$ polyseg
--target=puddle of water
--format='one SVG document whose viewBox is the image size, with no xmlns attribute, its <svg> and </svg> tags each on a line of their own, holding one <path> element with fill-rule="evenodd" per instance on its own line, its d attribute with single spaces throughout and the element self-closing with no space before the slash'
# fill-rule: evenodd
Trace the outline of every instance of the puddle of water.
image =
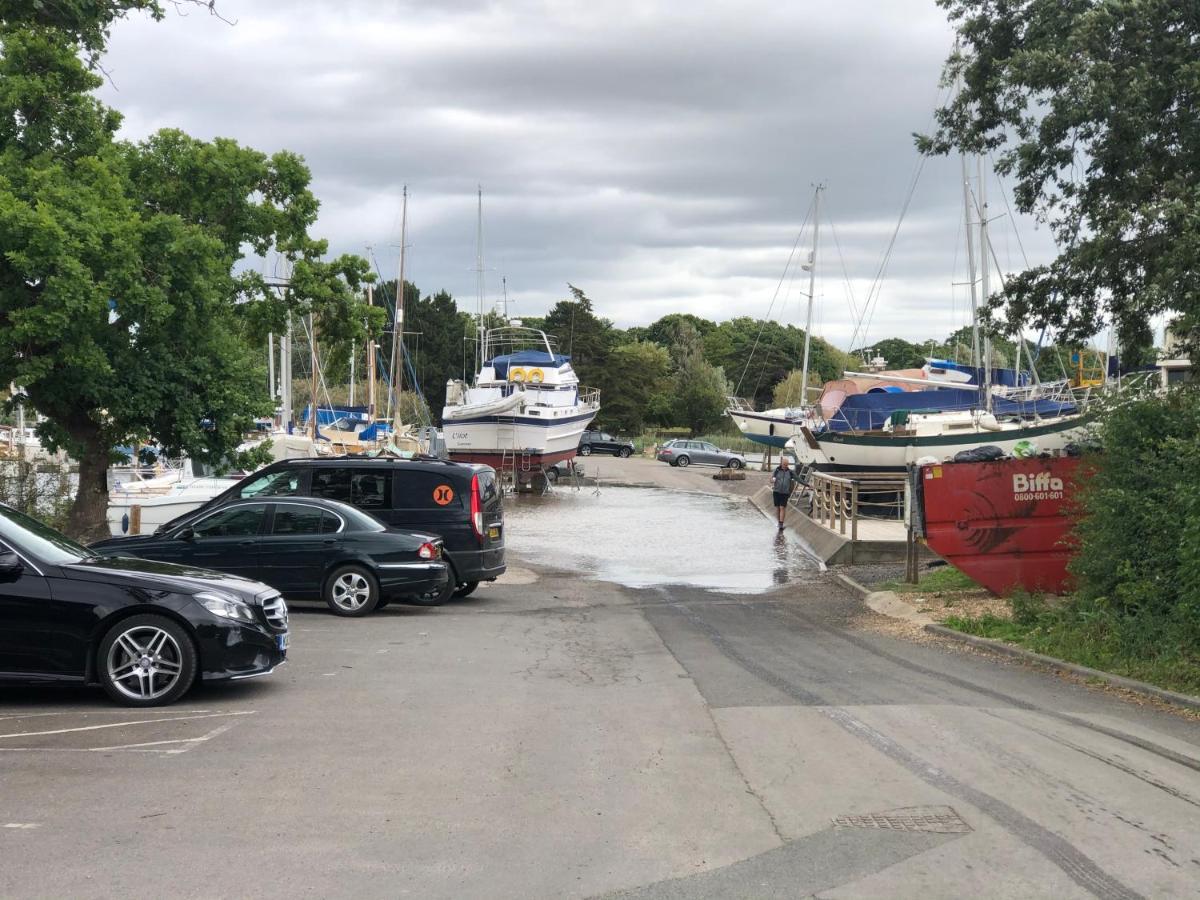
<svg viewBox="0 0 1200 900">
<path fill-rule="evenodd" d="M 546 496 L 517 495 L 505 499 L 506 544 L 511 551 L 525 559 L 631 587 L 679 584 L 732 594 L 756 594 L 795 580 L 811 580 L 818 572 L 818 566 L 789 536 L 778 534 L 773 523 L 742 499 L 629 487 L 604 487 L 597 496 L 590 487 L 575 491 L 562 486 Z"/>
</svg>

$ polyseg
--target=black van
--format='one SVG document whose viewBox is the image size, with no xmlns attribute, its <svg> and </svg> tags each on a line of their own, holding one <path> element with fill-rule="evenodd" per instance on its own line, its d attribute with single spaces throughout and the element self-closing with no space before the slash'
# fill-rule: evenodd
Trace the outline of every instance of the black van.
<svg viewBox="0 0 1200 900">
<path fill-rule="evenodd" d="M 325 458 L 280 460 L 246 477 L 199 508 L 212 509 L 238 498 L 277 496 L 312 496 L 352 503 L 390 526 L 438 534 L 444 541 L 444 556 L 451 565 L 456 597 L 466 597 L 480 582 L 493 580 L 505 572 L 502 496 L 494 469 L 486 465 L 459 463 L 428 457 L 409 459 L 344 456 Z M 158 528 L 158 532 L 172 528 L 173 521 Z M 193 517 L 198 509 L 185 514 Z"/>
</svg>

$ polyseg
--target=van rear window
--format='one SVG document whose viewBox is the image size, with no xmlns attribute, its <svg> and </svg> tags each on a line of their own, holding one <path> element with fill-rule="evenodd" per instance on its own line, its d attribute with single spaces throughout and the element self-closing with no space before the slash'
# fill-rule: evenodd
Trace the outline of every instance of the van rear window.
<svg viewBox="0 0 1200 900">
<path fill-rule="evenodd" d="M 477 476 L 479 484 L 480 500 L 483 508 L 489 510 L 499 505 L 501 498 L 494 472 L 479 472 Z"/>
</svg>

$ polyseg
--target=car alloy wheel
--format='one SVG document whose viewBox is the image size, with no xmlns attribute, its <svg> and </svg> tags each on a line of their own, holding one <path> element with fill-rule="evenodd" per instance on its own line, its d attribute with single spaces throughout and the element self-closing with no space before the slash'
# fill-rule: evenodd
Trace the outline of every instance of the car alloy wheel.
<svg viewBox="0 0 1200 900">
<path fill-rule="evenodd" d="M 676 465 L 682 467 L 686 467 L 690 464 L 690 460 L 688 456 L 684 455 L 679 457 L 676 461 Z"/>
<path fill-rule="evenodd" d="M 742 468 L 743 464 L 741 460 L 735 458 L 728 461 L 728 467 L 733 470 L 737 470 Z"/>
<path fill-rule="evenodd" d="M 632 454 L 632 450 L 627 447 L 622 447 L 619 452 L 619 456 L 622 458 L 629 458 Z"/>
<path fill-rule="evenodd" d="M 590 445 L 582 445 L 578 451 L 578 455 L 585 456 L 591 455 L 592 451 Z"/>
<path fill-rule="evenodd" d="M 336 615 L 354 617 L 366 615 L 375 609 L 378 603 L 379 595 L 378 587 L 372 575 L 360 566 L 344 566 L 333 573 L 325 584 L 325 602 Z"/>
<path fill-rule="evenodd" d="M 465 598 L 473 593 L 479 585 L 478 581 L 459 582 L 454 592 L 453 597 L 460 599 Z"/>
<path fill-rule="evenodd" d="M 133 616 L 118 624 L 101 641 L 97 660 L 103 686 L 113 698 L 127 705 L 138 706 L 156 706 L 172 702 L 184 693 L 194 680 L 196 669 L 196 651 L 188 636 L 180 626 L 163 617 L 152 615 Z"/>
</svg>

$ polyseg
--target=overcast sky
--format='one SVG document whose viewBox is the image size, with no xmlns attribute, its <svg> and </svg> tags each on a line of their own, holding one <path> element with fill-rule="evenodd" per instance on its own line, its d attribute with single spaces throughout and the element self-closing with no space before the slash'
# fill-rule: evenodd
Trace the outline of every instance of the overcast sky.
<svg viewBox="0 0 1200 900">
<path fill-rule="evenodd" d="M 230 25 L 199 11 L 154 23 L 136 16 L 114 27 L 104 99 L 125 113 L 124 136 L 137 138 L 171 125 L 203 138 L 227 136 L 267 152 L 287 148 L 305 156 L 323 209 L 314 234 L 329 239 L 333 252 L 374 250 L 386 278 L 396 274 L 402 185 L 410 188 L 408 276 L 425 294 L 446 288 L 464 309 L 475 309 L 476 187 L 482 186 L 486 304 L 498 304 L 504 277 L 511 314 L 540 315 L 575 283 L 619 326 L 646 324 L 672 311 L 719 319 L 767 315 L 818 183 L 825 183 L 814 330 L 846 349 L 889 241 L 919 161 L 910 134 L 928 128 L 952 32 L 933 0 L 848 0 L 832 2 L 534 0 L 409 2 L 402 0 L 217 0 Z M 968 319 L 959 160 L 927 161 L 896 242 L 866 338 L 941 339 Z M 1048 234 L 1027 219 L 1012 228 L 997 181 L 988 179 L 995 251 L 1006 270 L 1022 267 L 1017 235 L 1034 262 L 1051 254 Z M 771 316 L 803 326 L 807 274 L 784 281 Z"/>
</svg>

